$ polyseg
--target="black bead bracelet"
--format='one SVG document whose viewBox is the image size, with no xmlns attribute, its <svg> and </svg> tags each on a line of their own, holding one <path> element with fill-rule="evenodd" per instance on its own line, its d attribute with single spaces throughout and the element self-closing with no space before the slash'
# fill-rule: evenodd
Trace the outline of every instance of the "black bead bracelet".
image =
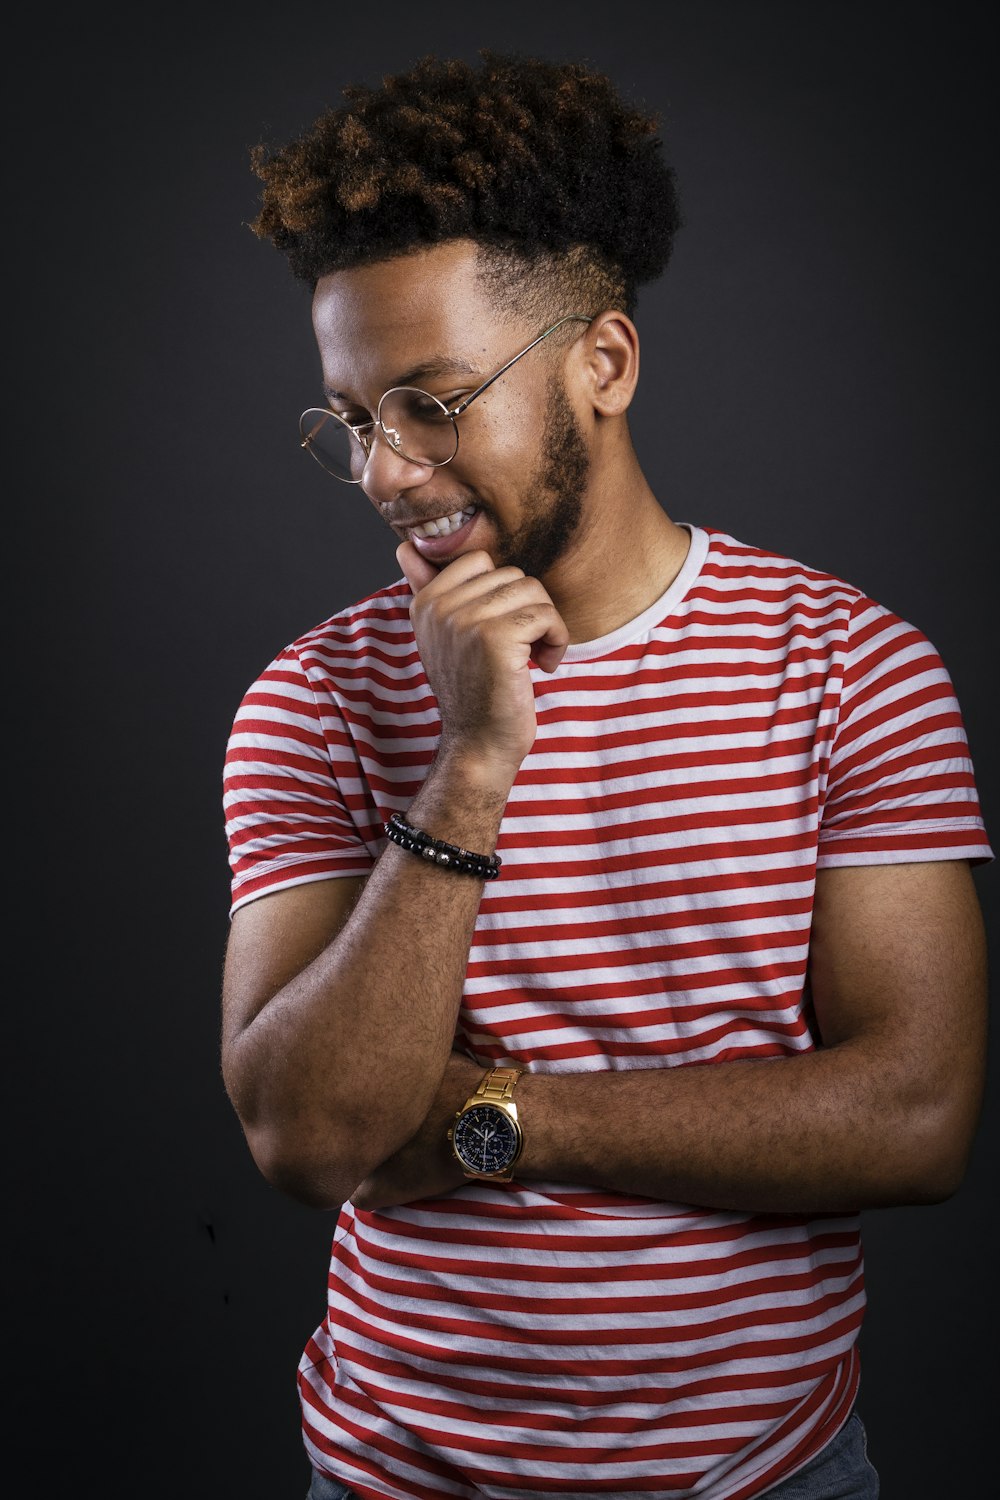
<svg viewBox="0 0 1000 1500">
<path fill-rule="evenodd" d="M 386 836 L 400 847 L 412 851 L 441 868 L 472 875 L 487 880 L 499 878 L 501 861 L 499 854 L 483 855 L 435 838 L 407 823 L 399 813 L 392 813 L 389 820 L 383 824 Z"/>
</svg>

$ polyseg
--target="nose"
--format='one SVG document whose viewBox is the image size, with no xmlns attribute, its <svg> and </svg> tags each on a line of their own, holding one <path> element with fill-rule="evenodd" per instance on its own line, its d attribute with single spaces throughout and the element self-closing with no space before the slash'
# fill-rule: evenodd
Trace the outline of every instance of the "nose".
<svg viewBox="0 0 1000 1500">
<path fill-rule="evenodd" d="M 415 462 L 397 451 L 394 441 L 394 430 L 390 427 L 387 434 L 376 424 L 374 436 L 361 478 L 361 487 L 370 500 L 376 503 L 392 500 L 401 492 L 417 487 L 428 481 L 435 472 L 434 466 Z"/>
</svg>

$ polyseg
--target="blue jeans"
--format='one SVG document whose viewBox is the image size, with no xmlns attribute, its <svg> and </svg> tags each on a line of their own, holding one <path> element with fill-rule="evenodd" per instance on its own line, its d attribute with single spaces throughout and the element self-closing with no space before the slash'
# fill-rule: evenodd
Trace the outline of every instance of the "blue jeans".
<svg viewBox="0 0 1000 1500">
<path fill-rule="evenodd" d="M 836 1437 L 798 1473 L 764 1492 L 767 1500 L 877 1500 L 879 1493 L 878 1475 L 867 1459 L 865 1431 L 859 1415 L 853 1413 Z M 306 1500 L 355 1500 L 353 1492 L 339 1482 L 314 1471 L 312 1482 Z"/>
</svg>

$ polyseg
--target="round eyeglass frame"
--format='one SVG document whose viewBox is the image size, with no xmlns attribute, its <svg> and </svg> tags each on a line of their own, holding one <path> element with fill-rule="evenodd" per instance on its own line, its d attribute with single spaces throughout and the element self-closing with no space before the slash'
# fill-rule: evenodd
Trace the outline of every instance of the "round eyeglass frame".
<svg viewBox="0 0 1000 1500">
<path fill-rule="evenodd" d="M 430 467 L 439 467 L 451 462 L 458 450 L 459 436 L 456 417 L 458 410 L 451 410 L 437 398 L 418 387 L 399 386 L 388 389 L 380 399 L 375 420 L 355 425 L 327 408 L 309 408 L 301 414 L 299 421 L 301 444 L 326 472 L 346 483 L 360 484 L 372 450 L 377 430 L 381 431 L 392 450 L 410 462 Z M 382 415 L 384 403 L 391 397 L 404 392 L 409 392 L 435 404 L 443 417 L 448 418 L 452 436 L 450 453 L 443 459 L 435 460 L 414 457 L 402 447 L 402 438 L 397 428 L 385 422 Z M 327 464 L 313 441 L 320 427 L 331 421 L 336 423 L 357 442 L 364 457 L 360 476 L 356 478 L 346 476 Z"/>
<path fill-rule="evenodd" d="M 459 448 L 459 431 L 457 419 L 470 405 L 519 360 L 563 325 L 571 321 L 592 322 L 592 316 L 570 313 L 542 332 L 453 408 L 449 408 L 436 397 L 418 387 L 400 386 L 389 388 L 380 398 L 374 420 L 354 425 L 328 408 L 309 407 L 299 417 L 300 446 L 308 452 L 326 473 L 347 484 L 361 484 L 379 430 L 394 453 L 413 463 L 428 467 L 441 467 L 453 460 Z M 411 391 L 434 403 L 449 420 L 454 436 L 454 445 L 448 457 L 437 461 L 413 458 L 402 449 L 399 431 L 382 421 L 383 405 L 387 398 L 402 391 Z M 364 454 L 364 462 L 359 478 L 349 478 L 329 466 L 318 453 L 312 440 L 321 425 L 328 421 L 336 421 L 356 440 Z M 307 431 L 308 419 L 312 419 L 311 428 Z"/>
</svg>

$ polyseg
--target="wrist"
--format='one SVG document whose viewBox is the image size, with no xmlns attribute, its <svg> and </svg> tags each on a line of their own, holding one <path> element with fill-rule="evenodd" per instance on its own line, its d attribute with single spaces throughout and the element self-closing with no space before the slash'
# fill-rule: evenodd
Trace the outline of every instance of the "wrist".
<svg viewBox="0 0 1000 1500">
<path fill-rule="evenodd" d="M 501 799 L 505 806 L 519 769 L 519 764 L 502 755 L 475 747 L 467 743 L 449 743 L 441 740 L 432 770 L 445 776 L 449 782 L 463 787 L 472 792 Z"/>
<path fill-rule="evenodd" d="M 524 1136 L 513 1094 L 523 1072 L 522 1067 L 503 1064 L 495 1064 L 484 1072 L 479 1084 L 456 1115 L 446 1134 L 454 1153 L 467 1178 L 494 1183 L 508 1183 L 513 1180 L 516 1164 L 524 1148 Z"/>
<path fill-rule="evenodd" d="M 459 873 L 472 875 L 480 879 L 491 880 L 500 875 L 501 857 L 495 853 L 482 853 L 434 836 L 410 823 L 399 812 L 393 812 L 383 826 L 386 837 L 392 842 L 430 862 Z"/>
</svg>

